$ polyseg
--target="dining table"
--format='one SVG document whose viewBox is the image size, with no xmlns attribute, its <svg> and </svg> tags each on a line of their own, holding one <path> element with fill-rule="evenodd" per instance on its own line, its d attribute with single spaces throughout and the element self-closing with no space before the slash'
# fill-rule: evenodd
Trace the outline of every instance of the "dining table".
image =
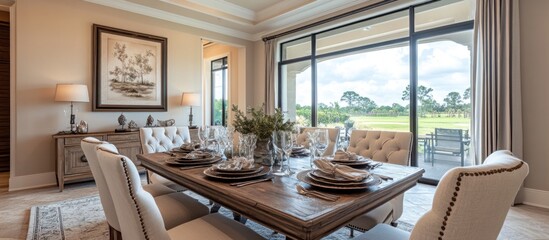
<svg viewBox="0 0 549 240">
<path fill-rule="evenodd" d="M 384 163 L 369 172 L 383 177 L 380 183 L 363 189 L 355 190 L 327 189 L 320 189 L 300 181 L 297 176 L 299 172 L 310 170 L 310 158 L 291 158 L 289 163 L 294 174 L 287 176 L 275 176 L 269 180 L 238 187 L 228 181 L 210 178 L 204 173 L 208 166 L 189 168 L 183 168 L 169 165 L 165 162 L 174 156 L 162 152 L 147 154 L 138 154 L 137 157 L 143 167 L 170 180 L 187 188 L 192 191 L 281 234 L 285 235 L 287 239 L 320 239 L 342 227 L 356 217 L 368 212 L 385 203 L 415 186 L 425 171 L 421 168 Z M 295 189 L 298 184 L 309 190 L 314 190 L 339 196 L 336 201 L 330 201 L 310 195 L 302 195 Z"/>
</svg>

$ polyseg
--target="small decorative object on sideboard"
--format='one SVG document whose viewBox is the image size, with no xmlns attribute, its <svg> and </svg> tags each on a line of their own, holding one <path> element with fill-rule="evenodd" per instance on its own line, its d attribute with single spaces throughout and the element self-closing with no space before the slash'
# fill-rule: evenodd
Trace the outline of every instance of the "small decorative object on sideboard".
<svg viewBox="0 0 549 240">
<path fill-rule="evenodd" d="M 118 129 L 123 130 L 124 130 L 127 119 L 126 118 L 123 114 L 123 113 L 118 117 L 118 121 L 120 128 Z"/>
<path fill-rule="evenodd" d="M 77 127 L 76 131 L 78 132 L 76 133 L 88 133 L 88 123 L 86 121 L 82 120 L 81 120 Z"/>
<path fill-rule="evenodd" d="M 157 120 L 158 124 L 158 126 L 162 127 L 173 126 L 175 125 L 175 120 L 173 119 L 169 119 L 167 120 Z"/>
<path fill-rule="evenodd" d="M 128 128 L 127 131 L 138 131 L 139 129 L 139 127 L 135 121 L 131 120 L 128 124 Z"/>
<path fill-rule="evenodd" d="M 145 127 L 153 127 L 154 119 L 150 114 L 147 118 Z"/>
</svg>

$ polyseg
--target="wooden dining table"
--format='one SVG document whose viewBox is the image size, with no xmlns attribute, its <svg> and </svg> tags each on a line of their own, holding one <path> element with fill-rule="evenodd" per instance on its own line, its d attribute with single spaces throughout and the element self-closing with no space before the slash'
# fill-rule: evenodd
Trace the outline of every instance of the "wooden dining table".
<svg viewBox="0 0 549 240">
<path fill-rule="evenodd" d="M 271 229 L 285 235 L 289 239 L 319 239 L 346 225 L 352 219 L 381 205 L 416 185 L 417 181 L 423 175 L 424 169 L 385 163 L 370 172 L 391 177 L 393 180 L 384 180 L 379 184 L 363 190 L 324 190 L 315 188 L 298 180 L 295 173 L 290 176 L 276 176 L 271 180 L 240 187 L 231 186 L 229 182 L 216 180 L 206 176 L 203 172 L 207 167 L 182 170 L 178 167 L 167 165 L 166 160 L 173 157 L 165 153 L 153 153 L 136 155 L 143 167 L 191 190 L 219 204 Z M 318 198 L 301 195 L 296 191 L 296 184 L 301 184 L 304 188 L 324 191 L 341 197 L 336 201 L 328 201 Z M 306 157 L 305 159 L 291 159 L 291 166 L 293 171 L 297 172 L 308 169 L 309 161 Z"/>
</svg>

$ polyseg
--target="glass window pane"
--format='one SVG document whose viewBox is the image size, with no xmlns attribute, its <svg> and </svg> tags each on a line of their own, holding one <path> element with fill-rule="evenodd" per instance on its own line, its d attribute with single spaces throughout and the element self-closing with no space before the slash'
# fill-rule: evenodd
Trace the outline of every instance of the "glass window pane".
<svg viewBox="0 0 549 240">
<path fill-rule="evenodd" d="M 470 98 L 471 76 L 472 30 L 459 32 L 418 40 L 418 87 L 417 91 L 418 101 L 418 140 L 418 153 L 417 160 L 418 166 L 426 170 L 424 177 L 439 180 L 446 171 L 456 166 L 467 166 L 473 164 L 469 158 L 471 109 Z"/>
<path fill-rule="evenodd" d="M 222 113 L 224 109 L 223 108 L 223 71 L 225 70 L 218 70 L 214 72 L 213 71 L 212 88 L 212 97 L 213 101 L 212 106 L 212 125 L 222 125 Z"/>
<path fill-rule="evenodd" d="M 359 129 L 369 129 L 395 131 L 409 131 L 409 100 L 403 100 L 403 93 L 409 82 L 409 51 L 408 42 L 400 44 L 381 47 L 318 60 L 318 101 L 319 105 L 318 116 L 318 126 L 344 126 L 344 122 L 348 119 L 355 122 L 353 127 Z"/>
<path fill-rule="evenodd" d="M 222 61 L 226 58 L 221 58 L 223 59 L 220 59 L 212 61 L 212 70 L 216 70 L 221 68 L 225 66 L 224 61 Z"/>
<path fill-rule="evenodd" d="M 282 60 L 287 60 L 301 57 L 310 56 L 312 47 L 311 46 L 311 38 L 309 37 L 305 37 L 307 38 L 302 38 L 294 40 L 290 42 L 284 43 L 281 45 L 282 49 Z"/>
<path fill-rule="evenodd" d="M 326 32 L 317 35 L 316 50 L 316 55 L 367 45 L 405 37 L 408 37 L 409 33 L 409 26 L 408 11 L 401 11 L 399 12 L 383 16 L 344 27 L 339 28 Z"/>
<path fill-rule="evenodd" d="M 283 65 L 281 74 L 282 78 L 281 91 L 282 106 L 280 107 L 286 112 L 289 119 L 297 122 L 298 125 L 303 126 L 312 126 L 311 123 L 312 116 L 311 112 L 312 100 L 312 94 L 311 90 L 312 86 L 311 77 L 311 65 L 310 61 L 304 61 L 295 63 Z"/>
<path fill-rule="evenodd" d="M 441 1 L 436 1 L 432 3 L 415 8 L 415 32 L 434 28 L 467 21 L 474 19 L 475 0 L 443 0 Z"/>
</svg>

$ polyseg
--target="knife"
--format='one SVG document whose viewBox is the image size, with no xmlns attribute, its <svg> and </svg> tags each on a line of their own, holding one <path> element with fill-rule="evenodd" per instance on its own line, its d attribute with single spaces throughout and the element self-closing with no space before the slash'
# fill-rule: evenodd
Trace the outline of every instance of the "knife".
<svg viewBox="0 0 549 240">
<path fill-rule="evenodd" d="M 270 180 L 274 177 L 272 176 L 266 178 L 253 180 L 244 182 L 240 182 L 228 184 L 231 186 L 241 187 L 249 185 L 266 181 Z"/>
</svg>

